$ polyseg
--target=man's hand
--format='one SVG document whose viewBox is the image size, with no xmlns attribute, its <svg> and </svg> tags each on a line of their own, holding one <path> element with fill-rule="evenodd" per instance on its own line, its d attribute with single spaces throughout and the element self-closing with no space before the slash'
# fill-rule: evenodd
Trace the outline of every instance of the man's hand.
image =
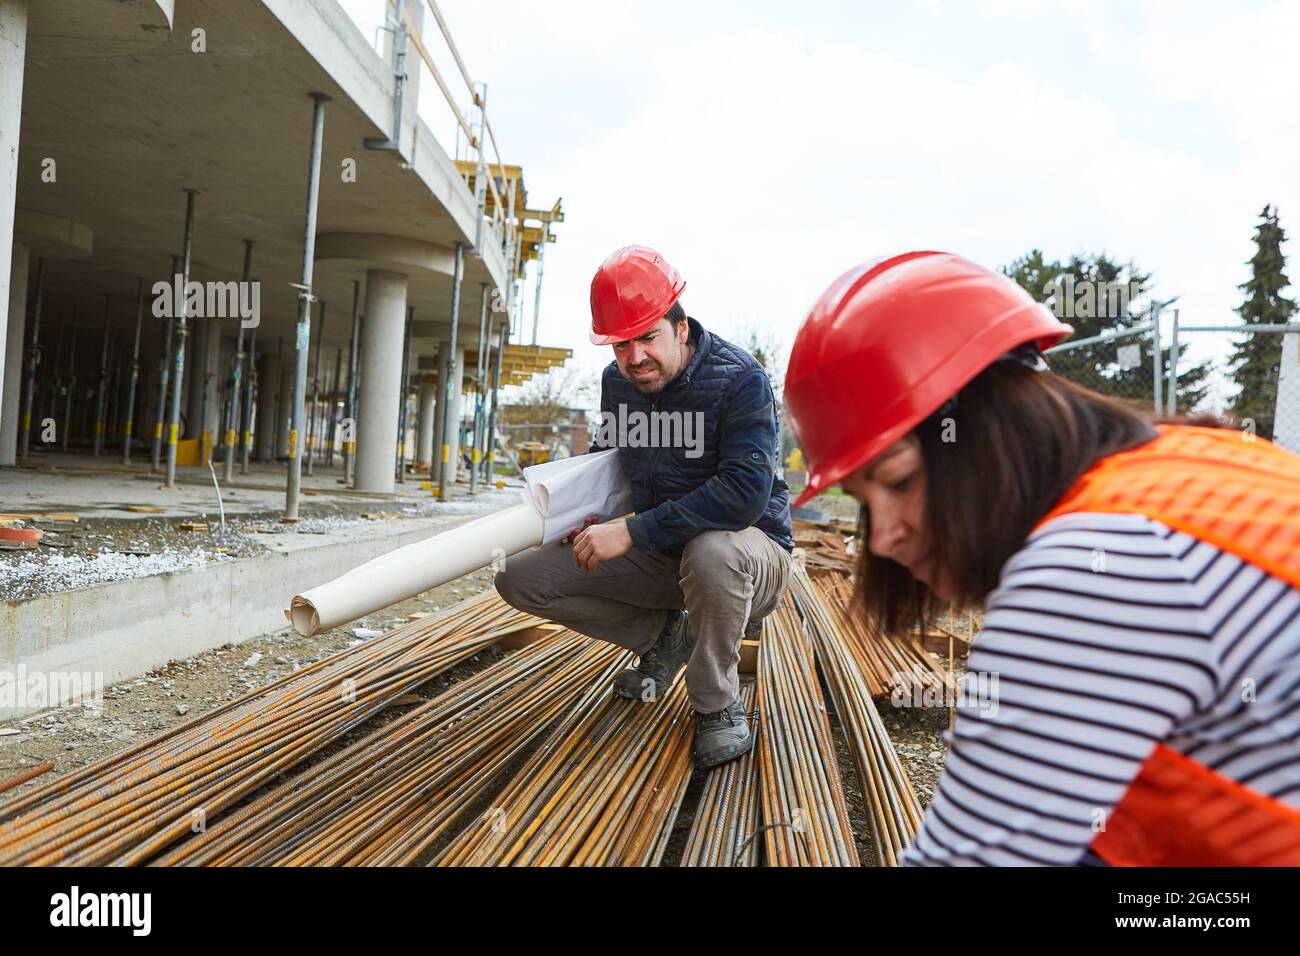
<svg viewBox="0 0 1300 956">
<path fill-rule="evenodd" d="M 631 551 L 634 545 L 626 521 L 619 521 L 608 524 L 599 524 L 586 528 L 575 537 L 573 551 L 576 564 L 585 571 L 594 572 L 602 561 L 611 560 L 624 555 Z"/>
<path fill-rule="evenodd" d="M 565 537 L 560 540 L 560 544 L 567 544 L 578 536 L 580 532 L 591 526 L 600 522 L 600 517 L 595 514 L 590 514 L 585 517 L 582 528 L 577 528 L 568 533 Z"/>
</svg>

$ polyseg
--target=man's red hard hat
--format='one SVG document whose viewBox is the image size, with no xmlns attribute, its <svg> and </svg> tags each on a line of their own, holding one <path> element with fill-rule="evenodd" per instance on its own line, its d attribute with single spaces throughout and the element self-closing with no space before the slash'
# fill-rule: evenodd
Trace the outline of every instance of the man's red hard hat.
<svg viewBox="0 0 1300 956">
<path fill-rule="evenodd" d="M 807 487 L 795 505 L 814 497 L 878 455 L 932 414 L 980 372 L 1010 350 L 1031 342 L 1044 351 L 1074 332 L 1009 278 L 948 253 L 918 251 L 863 263 L 841 276 L 817 301 L 796 335 L 785 378 L 784 397 L 808 470 Z"/>
<path fill-rule="evenodd" d="M 590 300 L 592 323 L 590 338 L 593 344 L 604 345 L 625 341 L 641 335 L 666 314 L 687 286 L 677 271 L 655 250 L 642 246 L 632 245 L 617 250 L 600 265 L 591 283 Z"/>
</svg>

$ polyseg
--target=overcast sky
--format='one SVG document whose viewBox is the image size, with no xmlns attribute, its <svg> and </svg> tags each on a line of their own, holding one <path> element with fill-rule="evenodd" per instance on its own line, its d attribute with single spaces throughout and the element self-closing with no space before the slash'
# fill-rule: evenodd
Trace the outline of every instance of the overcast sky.
<svg viewBox="0 0 1300 956">
<path fill-rule="evenodd" d="M 946 249 L 994 268 L 1037 246 L 1053 258 L 1100 250 L 1153 272 L 1157 296 L 1181 295 L 1182 322 L 1234 322 L 1257 216 L 1266 202 L 1279 205 L 1284 228 L 1300 229 L 1300 3 L 1103 2 L 1096 0 L 900 0 L 889 2 L 679 0 L 442 0 L 440 5 L 472 75 L 489 84 L 489 114 L 508 162 L 522 163 L 532 207 L 548 206 L 562 195 L 567 219 L 547 254 L 540 341 L 574 348 L 576 366 L 595 371 L 610 352 L 587 345 L 589 281 L 595 268 L 615 247 L 635 242 L 657 247 L 689 281 L 683 301 L 691 315 L 728 333 L 756 325 L 788 346 L 807 308 L 836 276 L 860 260 L 917 248 Z M 343 0 L 371 36 L 383 0 Z M 423 113 L 441 106 L 432 87 L 420 91 Z M 525 326 L 531 337 L 531 284 Z"/>
</svg>

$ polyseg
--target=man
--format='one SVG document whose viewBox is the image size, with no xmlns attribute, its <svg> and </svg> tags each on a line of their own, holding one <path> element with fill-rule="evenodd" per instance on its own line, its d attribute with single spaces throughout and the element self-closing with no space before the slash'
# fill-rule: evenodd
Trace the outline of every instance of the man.
<svg viewBox="0 0 1300 956">
<path fill-rule="evenodd" d="M 500 594 L 510 605 L 638 653 L 637 665 L 618 674 L 613 689 L 619 696 L 653 702 L 667 693 L 682 666 L 696 718 L 695 764 L 706 769 L 748 753 L 754 740 L 738 696 L 739 649 L 748 624 L 772 612 L 787 587 L 793 546 L 787 488 L 779 473 L 779 435 L 771 386 L 765 371 L 747 352 L 703 329 L 677 302 L 686 284 L 655 250 L 631 245 L 614 253 L 600 266 L 591 285 L 592 343 L 613 346 L 614 361 L 602 373 L 601 425 L 592 448 L 616 447 L 634 495 L 636 516 L 603 524 L 593 514 L 565 540 L 512 558 L 494 580 Z"/>
</svg>

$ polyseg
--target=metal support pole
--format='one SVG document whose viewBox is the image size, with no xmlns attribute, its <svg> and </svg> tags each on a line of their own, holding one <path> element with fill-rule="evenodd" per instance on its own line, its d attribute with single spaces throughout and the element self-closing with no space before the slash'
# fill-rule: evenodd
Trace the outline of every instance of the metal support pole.
<svg viewBox="0 0 1300 956">
<path fill-rule="evenodd" d="M 1164 408 L 1163 391 L 1164 380 L 1163 361 L 1163 353 L 1161 341 L 1159 318 L 1162 306 L 1158 303 L 1153 306 L 1152 318 L 1153 338 L 1153 373 L 1154 395 L 1154 413 L 1159 416 Z"/>
<path fill-rule="evenodd" d="M 319 306 L 314 368 L 312 376 L 312 400 L 309 420 L 307 442 L 307 474 L 313 476 L 316 457 L 318 423 L 320 417 L 319 398 L 321 370 L 320 364 L 326 306 L 326 302 L 322 299 Z"/>
<path fill-rule="evenodd" d="M 456 242 L 455 251 L 449 345 L 444 361 L 442 424 L 443 441 L 434 466 L 439 501 L 447 501 L 447 466 L 451 459 L 451 449 L 459 446 L 458 435 L 454 431 L 457 425 L 453 422 L 454 384 L 457 364 L 456 359 L 458 340 L 458 323 L 464 260 L 464 248 L 462 243 Z"/>
<path fill-rule="evenodd" d="M 223 466 L 223 480 L 228 482 L 232 480 L 235 455 L 240 433 L 241 417 L 241 394 L 244 357 L 244 329 L 242 316 L 237 329 L 231 392 L 227 410 L 226 445 Z M 251 258 L 254 241 L 245 238 L 245 251 L 242 281 L 243 288 L 247 289 L 251 280 Z"/>
<path fill-rule="evenodd" d="M 475 250 L 481 257 L 483 252 L 483 237 L 485 225 L 488 169 L 485 156 L 486 144 L 486 104 L 487 88 L 486 84 L 481 84 L 482 90 L 479 96 L 479 112 L 480 116 L 478 140 L 477 163 L 475 182 L 475 201 L 478 214 L 475 237 Z"/>
<path fill-rule="evenodd" d="M 284 389 L 283 383 L 285 376 L 285 372 L 283 360 L 283 337 L 278 337 L 275 365 L 277 372 L 273 408 L 274 433 L 272 437 L 270 460 L 274 461 L 279 460 L 279 450 L 284 427 L 285 411 L 282 406 L 281 396 Z M 284 443 L 287 445 L 287 436 Z"/>
<path fill-rule="evenodd" d="M 1168 381 L 1167 414 L 1172 417 L 1177 414 L 1179 343 L 1180 309 L 1174 309 L 1173 314 Z"/>
<path fill-rule="evenodd" d="M 499 400 L 500 381 L 509 332 L 509 322 L 502 325 L 499 343 L 496 354 L 493 374 L 491 408 L 487 424 L 488 433 L 485 440 L 486 456 L 486 477 L 489 484 L 494 482 L 493 468 L 495 459 L 495 430 Z"/>
<path fill-rule="evenodd" d="M 170 367 L 169 356 L 172 352 L 173 322 L 169 308 L 165 326 L 162 347 L 159 360 L 160 372 L 160 380 L 158 400 L 151 452 L 151 471 L 158 471 L 161 466 L 161 454 L 164 425 L 167 418 L 167 397 Z M 178 257 L 172 255 L 168 286 L 174 282 L 178 265 Z"/>
<path fill-rule="evenodd" d="M 396 452 L 396 480 L 400 483 L 405 483 L 405 473 L 407 434 L 407 421 L 409 398 L 409 376 L 410 354 L 412 345 L 413 307 L 408 306 L 407 311 L 401 371 L 401 383 L 399 403 L 398 430 L 398 446 Z"/>
<path fill-rule="evenodd" d="M 43 299 L 43 256 L 38 261 L 36 284 L 36 293 L 31 341 L 28 350 L 28 367 L 25 388 L 19 457 L 24 460 L 28 458 L 33 407 L 35 381 L 40 359 L 39 336 Z"/>
<path fill-rule="evenodd" d="M 53 363 L 50 367 L 54 380 L 43 390 L 44 394 L 40 397 L 43 401 L 45 412 L 44 418 L 57 418 L 58 412 L 58 397 L 63 394 L 62 366 L 64 349 L 65 327 L 66 323 L 59 322 L 56 349 Z"/>
<path fill-rule="evenodd" d="M 103 420 L 104 426 L 101 442 L 101 451 L 106 451 L 108 447 L 108 436 L 114 433 L 115 428 L 118 424 L 118 406 L 120 402 L 114 402 L 112 398 L 120 392 L 120 372 L 123 359 L 124 343 L 121 338 L 110 334 L 110 343 L 108 367 L 109 372 L 105 389 Z"/>
<path fill-rule="evenodd" d="M 189 281 L 192 248 L 193 222 L 196 190 L 186 189 L 187 200 L 181 264 L 181 284 L 174 310 L 176 314 L 175 339 L 175 359 L 171 413 L 168 420 L 166 477 L 163 488 L 175 489 L 177 446 L 179 434 L 184 371 L 185 342 L 187 333 L 187 302 L 186 287 Z"/>
<path fill-rule="evenodd" d="M 107 399 L 109 350 L 111 335 L 111 296 L 105 293 L 104 326 L 99 377 L 96 389 L 95 416 L 92 435 L 92 454 L 97 458 L 102 451 L 105 413 Z"/>
<path fill-rule="evenodd" d="M 481 282 L 481 298 L 479 330 L 477 343 L 475 377 L 475 401 L 470 474 L 470 495 L 476 494 L 481 463 L 481 444 L 485 413 L 486 391 L 485 387 L 488 368 L 488 352 L 490 345 L 488 339 L 488 325 L 490 318 L 488 298 L 488 285 Z"/>
<path fill-rule="evenodd" d="M 326 466 L 332 468 L 338 413 L 339 389 L 341 370 L 342 351 L 340 347 L 336 352 L 336 362 L 330 395 L 328 422 L 327 449 Z"/>
<path fill-rule="evenodd" d="M 75 363 L 77 334 L 76 313 L 74 308 L 72 323 L 71 339 L 69 361 L 69 375 L 65 398 L 64 417 L 61 442 L 62 450 L 67 451 L 69 446 L 72 417 L 72 407 L 76 386 L 76 367 Z"/>
<path fill-rule="evenodd" d="M 133 342 L 131 371 L 128 388 L 123 437 L 123 449 L 122 464 L 129 464 L 134 423 L 135 398 L 139 379 L 140 367 L 140 344 L 143 318 L 144 296 L 144 277 L 138 277 L 137 306 L 137 315 Z"/>
<path fill-rule="evenodd" d="M 347 423 L 343 444 L 343 454 L 344 476 L 342 480 L 345 485 L 351 485 L 354 476 L 356 444 L 355 440 L 358 346 L 360 327 L 359 299 L 361 282 L 354 280 L 354 294 L 352 310 L 352 332 L 349 350 L 349 369 L 348 390 L 345 417 Z"/>
<path fill-rule="evenodd" d="M 404 0 L 395 0 L 395 9 L 392 13 L 393 49 L 394 101 L 393 131 L 389 139 L 368 138 L 363 141 L 367 149 L 400 151 L 404 90 L 407 79 L 405 65 L 407 40 L 408 36 L 403 15 L 404 11 Z"/>
<path fill-rule="evenodd" d="M 252 328 L 248 358 L 248 373 L 246 378 L 245 397 L 243 404 L 240 426 L 242 438 L 240 474 L 248 474 L 250 457 L 252 453 L 254 422 L 253 413 L 257 383 L 256 351 L 257 325 Z"/>
<path fill-rule="evenodd" d="M 532 344 L 537 345 L 540 316 L 540 305 L 544 268 L 544 255 L 548 240 L 550 222 L 545 222 L 538 255 L 535 283 L 535 292 L 534 315 L 532 338 Z"/>
<path fill-rule="evenodd" d="M 320 176 L 325 104 L 330 98 L 324 94 L 313 91 L 313 118 L 301 282 L 299 290 L 299 314 L 296 343 L 296 359 L 291 417 L 285 519 L 298 520 L 301 485 L 301 456 L 298 439 L 303 423 L 303 407 L 305 399 L 307 364 L 310 341 L 310 315 Z"/>
</svg>

